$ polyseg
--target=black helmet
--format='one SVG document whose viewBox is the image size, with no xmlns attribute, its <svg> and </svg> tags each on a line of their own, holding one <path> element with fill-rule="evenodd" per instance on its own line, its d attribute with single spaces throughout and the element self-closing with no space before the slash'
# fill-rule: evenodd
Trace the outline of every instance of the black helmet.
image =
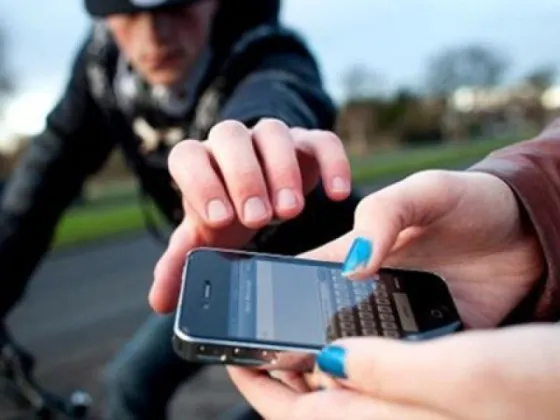
<svg viewBox="0 0 560 420">
<path fill-rule="evenodd" d="M 86 9 L 89 14 L 96 17 L 104 17 L 113 14 L 131 13 L 165 7 L 181 5 L 187 5 L 195 3 L 201 0 L 85 0 Z"/>
</svg>

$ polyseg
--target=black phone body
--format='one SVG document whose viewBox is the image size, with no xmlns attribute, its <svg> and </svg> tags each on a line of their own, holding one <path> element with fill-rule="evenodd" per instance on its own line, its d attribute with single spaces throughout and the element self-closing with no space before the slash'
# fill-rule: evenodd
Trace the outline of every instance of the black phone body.
<svg viewBox="0 0 560 420">
<path fill-rule="evenodd" d="M 173 342 L 175 351 L 187 361 L 257 366 L 265 369 L 312 370 L 316 353 L 333 340 L 349 336 L 381 336 L 407 340 L 426 340 L 462 330 L 462 323 L 444 279 L 431 272 L 383 267 L 374 278 L 363 281 L 353 281 L 342 277 L 342 264 L 284 256 L 199 247 L 188 254 L 184 268 L 181 291 L 175 319 Z"/>
</svg>

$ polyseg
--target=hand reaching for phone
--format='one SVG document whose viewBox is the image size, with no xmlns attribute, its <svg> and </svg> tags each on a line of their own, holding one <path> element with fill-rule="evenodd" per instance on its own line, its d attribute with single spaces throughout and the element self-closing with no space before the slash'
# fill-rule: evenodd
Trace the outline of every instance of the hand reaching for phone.
<svg viewBox="0 0 560 420">
<path fill-rule="evenodd" d="M 297 217 L 303 209 L 305 197 L 322 179 L 327 195 L 333 200 L 347 199 L 351 191 L 350 166 L 341 142 L 334 134 L 325 131 L 290 128 L 278 120 L 264 119 L 251 129 L 238 122 L 228 121 L 215 125 L 206 141 L 186 140 L 174 147 L 169 159 L 170 172 L 182 195 L 185 214 L 184 220 L 173 234 L 167 249 L 157 265 L 154 274 L 155 278 L 150 295 L 151 306 L 158 312 L 169 312 L 175 308 L 180 287 L 180 275 L 186 253 L 195 247 L 206 246 L 240 248 L 248 244 L 258 230 L 270 223 L 273 218 L 285 220 Z"/>
<path fill-rule="evenodd" d="M 507 184 L 495 176 L 483 173 L 443 171 L 424 171 L 411 176 L 363 199 L 358 207 L 352 232 L 307 254 L 308 258 L 345 262 L 345 270 L 351 278 L 360 279 L 372 274 L 382 265 L 424 269 L 437 272 L 447 279 L 460 313 L 467 326 L 478 328 L 496 326 L 527 294 L 544 271 L 544 258 L 530 223 L 520 210 L 515 196 Z"/>
<path fill-rule="evenodd" d="M 435 271 L 446 278 L 462 319 L 468 328 L 487 328 L 496 326 L 528 293 L 544 272 L 544 257 L 529 221 L 525 219 L 513 193 L 506 183 L 492 175 L 472 172 L 426 171 L 411 176 L 363 199 L 357 209 L 353 230 L 342 237 L 303 255 L 307 258 L 340 262 L 345 261 L 344 270 L 357 281 L 376 272 L 381 265 Z M 276 375 L 284 384 L 274 381 L 264 374 L 245 369 L 230 367 L 229 371 L 238 388 L 261 413 L 274 413 L 271 407 L 298 407 L 300 395 L 303 401 L 322 398 L 318 395 L 305 397 L 306 393 L 316 385 L 317 379 L 281 372 Z M 386 404 L 378 404 L 379 416 L 385 413 Z M 356 338 L 367 347 L 368 338 Z M 426 415 L 418 418 L 446 418 Z M 384 346 L 406 346 L 388 343 Z M 410 360 L 415 360 L 411 353 Z"/>
<path fill-rule="evenodd" d="M 343 339 L 322 350 L 317 359 L 321 368 L 319 381 L 324 390 L 316 392 L 298 392 L 297 388 L 288 388 L 255 370 L 228 367 L 235 384 L 251 404 L 264 418 L 272 420 L 342 419 L 411 420 L 492 420 L 497 419 L 518 420 L 533 419 L 548 420 L 557 419 L 560 408 L 560 327 L 556 325 L 533 324 L 493 330 L 474 330 L 429 341 L 412 343 L 375 337 Z"/>
</svg>

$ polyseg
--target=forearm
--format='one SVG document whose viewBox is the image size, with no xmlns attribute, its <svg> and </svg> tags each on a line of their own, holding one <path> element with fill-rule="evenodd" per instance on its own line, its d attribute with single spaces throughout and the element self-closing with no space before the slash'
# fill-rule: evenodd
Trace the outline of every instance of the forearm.
<svg viewBox="0 0 560 420">
<path fill-rule="evenodd" d="M 107 129 L 107 122 L 103 113 L 91 95 L 87 74 L 87 50 L 90 38 L 88 37 L 75 59 L 64 94 L 47 117 L 45 131 L 32 139 L 25 155 L 12 175 L 0 205 L 0 318 L 10 309 L 21 295 L 30 276 L 49 247 L 57 224 L 63 213 L 78 195 L 87 177 L 97 171 L 106 160 L 114 145 L 114 140 Z"/>
<path fill-rule="evenodd" d="M 58 157 L 62 156 L 58 150 L 59 140 L 48 131 L 33 139 L 25 155 L 12 175 L 4 193 L 0 208 L 0 265 L 2 284 L 0 295 L 0 319 L 21 295 L 30 276 L 37 266 L 42 256 L 47 250 L 52 238 L 55 227 L 63 211 L 79 192 L 81 184 L 79 177 L 66 177 L 56 171 Z"/>
<path fill-rule="evenodd" d="M 513 190 L 527 219 L 528 227 L 538 236 L 546 262 L 546 268 L 542 279 L 535 287 L 532 294 L 512 313 L 508 322 L 543 321 L 560 321 L 560 260 L 558 252 L 560 246 L 560 120 L 546 129 L 537 138 L 513 145 L 495 152 L 471 168 L 471 170 L 490 173 L 504 180 Z"/>
<path fill-rule="evenodd" d="M 273 27 L 263 31 L 265 35 L 255 37 L 250 41 L 237 61 L 244 70 L 240 70 L 236 65 L 232 66 L 232 73 L 244 73 L 221 112 L 220 118 L 239 120 L 251 126 L 263 118 L 271 118 L 280 119 L 290 126 L 309 128 L 333 129 L 336 113 L 334 104 L 324 88 L 320 71 L 315 59 L 303 41 L 292 31 Z"/>
<path fill-rule="evenodd" d="M 247 80 L 247 87 L 237 93 L 235 106 L 226 107 L 222 115 L 222 119 L 231 119 L 243 122 L 249 126 L 256 124 L 260 119 L 267 118 L 279 119 L 291 127 L 332 129 L 335 113 L 329 98 L 319 89 L 315 87 L 303 87 L 303 81 L 296 78 L 289 74 L 282 75 L 271 72 L 256 75 Z M 262 98 L 258 101 L 251 100 L 251 98 Z"/>
<path fill-rule="evenodd" d="M 0 298 L 0 320 L 6 315 L 22 296 L 28 282 L 43 256 L 46 252 L 54 231 L 54 225 L 48 225 L 37 220 L 28 224 L 16 222 L 11 217 L 0 217 L 0 261 L 2 280 Z"/>
<path fill-rule="evenodd" d="M 49 248 L 57 225 L 65 211 L 80 193 L 86 178 L 97 170 L 107 157 L 113 147 L 110 141 L 101 141 L 96 135 L 91 139 L 85 136 L 65 136 L 47 128 L 45 132 L 34 138 L 20 163 L 12 175 L 4 193 L 0 207 L 0 320 L 21 297 L 30 277 Z"/>
</svg>

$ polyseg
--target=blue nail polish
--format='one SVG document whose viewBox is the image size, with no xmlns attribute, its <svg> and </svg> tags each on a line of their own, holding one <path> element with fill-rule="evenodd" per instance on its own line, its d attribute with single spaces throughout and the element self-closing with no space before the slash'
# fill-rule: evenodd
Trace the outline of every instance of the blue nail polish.
<svg viewBox="0 0 560 420">
<path fill-rule="evenodd" d="M 362 267 L 365 267 L 371 257 L 373 248 L 372 242 L 367 239 L 361 237 L 357 237 L 354 241 L 344 263 L 343 270 L 343 274 L 347 274 L 355 271 Z"/>
<path fill-rule="evenodd" d="M 346 378 L 345 370 L 344 365 L 345 363 L 346 351 L 344 348 L 336 346 L 327 346 L 321 351 L 317 357 L 317 364 L 320 369 L 324 372 L 332 376 L 339 378 Z"/>
</svg>

